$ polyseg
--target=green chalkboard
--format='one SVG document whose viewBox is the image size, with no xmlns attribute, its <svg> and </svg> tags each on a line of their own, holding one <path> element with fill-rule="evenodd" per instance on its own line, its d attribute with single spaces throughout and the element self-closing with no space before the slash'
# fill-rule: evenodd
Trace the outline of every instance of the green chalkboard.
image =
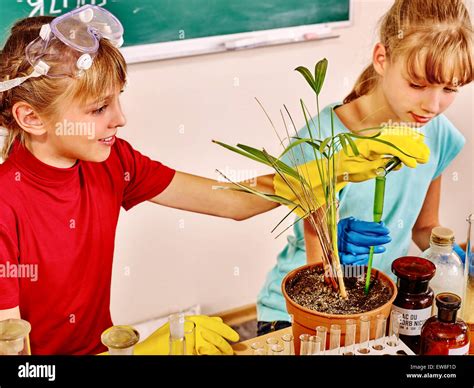
<svg viewBox="0 0 474 388">
<path fill-rule="evenodd" d="M 57 16 L 79 6 L 86 4 L 102 5 L 116 15 L 124 25 L 125 33 L 125 46 L 131 46 L 192 39 L 237 33 L 333 22 L 349 21 L 350 12 L 350 0 L 94 0 L 0 0 L 0 47 L 2 46 L 13 23 L 18 19 L 29 16 L 44 15 Z"/>
</svg>

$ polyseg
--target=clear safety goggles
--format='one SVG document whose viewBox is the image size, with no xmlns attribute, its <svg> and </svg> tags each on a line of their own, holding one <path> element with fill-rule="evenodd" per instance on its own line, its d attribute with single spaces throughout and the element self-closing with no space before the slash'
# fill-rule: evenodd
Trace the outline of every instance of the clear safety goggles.
<svg viewBox="0 0 474 388">
<path fill-rule="evenodd" d="M 33 68 L 33 72 L 27 76 L 0 82 L 0 92 L 11 89 L 23 83 L 28 79 L 45 75 L 52 78 L 63 77 L 78 77 L 92 66 L 94 58 L 99 48 L 100 39 L 105 38 L 117 47 L 123 45 L 123 26 L 113 14 L 101 7 L 93 5 L 86 5 L 54 19 L 50 24 L 43 25 L 37 38 L 28 45 L 25 51 L 26 57 Z"/>
</svg>

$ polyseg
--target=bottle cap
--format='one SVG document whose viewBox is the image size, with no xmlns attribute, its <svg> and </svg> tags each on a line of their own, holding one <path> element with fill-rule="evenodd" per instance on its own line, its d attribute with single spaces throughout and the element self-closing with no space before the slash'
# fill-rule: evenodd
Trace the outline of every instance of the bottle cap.
<svg viewBox="0 0 474 388">
<path fill-rule="evenodd" d="M 436 299 L 436 305 L 438 309 L 457 310 L 460 308 L 461 304 L 461 298 L 457 295 L 453 293 L 444 292 L 442 293 L 437 294 Z"/>
<path fill-rule="evenodd" d="M 443 227 L 438 226 L 438 227 L 433 228 L 431 233 L 431 237 L 430 239 L 432 243 L 437 245 L 446 246 L 453 245 L 454 243 L 455 238 L 454 237 L 454 233 L 451 229 Z"/>
<path fill-rule="evenodd" d="M 109 328 L 104 331 L 101 336 L 101 342 L 109 348 L 116 349 L 124 349 L 134 345 L 139 341 L 139 334 L 137 330 L 130 326 L 121 325 L 117 325 Z"/>
<path fill-rule="evenodd" d="M 397 259 L 392 262 L 392 271 L 397 277 L 411 281 L 427 281 L 433 278 L 435 274 L 436 270 L 436 266 L 429 260 L 420 257 L 410 256 L 405 256 Z"/>
</svg>

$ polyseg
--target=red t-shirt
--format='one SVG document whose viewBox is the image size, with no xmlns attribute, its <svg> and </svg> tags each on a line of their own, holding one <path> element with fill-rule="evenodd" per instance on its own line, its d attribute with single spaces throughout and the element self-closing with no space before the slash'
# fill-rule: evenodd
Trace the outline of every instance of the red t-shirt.
<svg viewBox="0 0 474 388">
<path fill-rule="evenodd" d="M 94 354 L 107 350 L 100 342 L 101 332 L 112 325 L 109 306 L 110 300 L 111 278 L 115 236 L 120 207 L 128 209 L 161 193 L 171 182 L 175 171 L 141 154 L 122 139 L 116 139 L 108 159 L 101 163 L 79 161 L 71 168 L 62 169 L 43 164 L 17 141 L 8 159 L 0 167 L 0 309 L 8 309 L 19 305 L 21 317 L 31 323 L 30 343 L 32 354 Z"/>
</svg>

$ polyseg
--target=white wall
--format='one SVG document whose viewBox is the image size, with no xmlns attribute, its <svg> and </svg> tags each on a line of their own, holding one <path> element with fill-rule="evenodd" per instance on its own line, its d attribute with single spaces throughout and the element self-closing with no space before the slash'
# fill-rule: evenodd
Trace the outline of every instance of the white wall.
<svg viewBox="0 0 474 388">
<path fill-rule="evenodd" d="M 323 105 L 343 98 L 350 89 L 359 73 L 368 62 L 375 39 L 375 26 L 378 19 L 392 1 L 355 1 L 354 26 L 340 31 L 341 37 L 334 40 L 318 41 L 133 65 L 129 69 L 130 84 L 123 96 L 122 103 L 129 122 L 119 133 L 143 153 L 179 170 L 214 178 L 216 169 L 237 169 L 242 173 L 267 173 L 257 164 L 235 155 L 211 143 L 211 139 L 218 139 L 231 144 L 243 143 L 278 151 L 276 138 L 263 113 L 253 99 L 258 96 L 276 122 L 283 103 L 287 104 L 300 126 L 304 123 L 297 107 L 300 96 L 312 105 L 312 94 L 300 75 L 292 70 L 299 65 L 313 67 L 317 60 L 327 56 L 330 63 L 322 98 Z M 118 226 L 112 293 L 112 312 L 115 323 L 131 323 L 162 315 L 200 302 L 204 313 L 213 313 L 254 302 L 268 270 L 274 265 L 276 256 L 285 244 L 284 236 L 275 241 L 269 230 L 287 213 L 283 208 L 244 222 L 238 222 L 184 212 L 145 203 L 128 212 L 123 212 Z M 447 114 L 463 132 L 468 140 L 466 148 L 445 175 L 441 213 L 443 223 L 464 236 L 464 218 L 472 208 L 473 183 L 473 89 L 468 85 Z M 452 180 L 456 172 L 458 180 Z"/>
</svg>

